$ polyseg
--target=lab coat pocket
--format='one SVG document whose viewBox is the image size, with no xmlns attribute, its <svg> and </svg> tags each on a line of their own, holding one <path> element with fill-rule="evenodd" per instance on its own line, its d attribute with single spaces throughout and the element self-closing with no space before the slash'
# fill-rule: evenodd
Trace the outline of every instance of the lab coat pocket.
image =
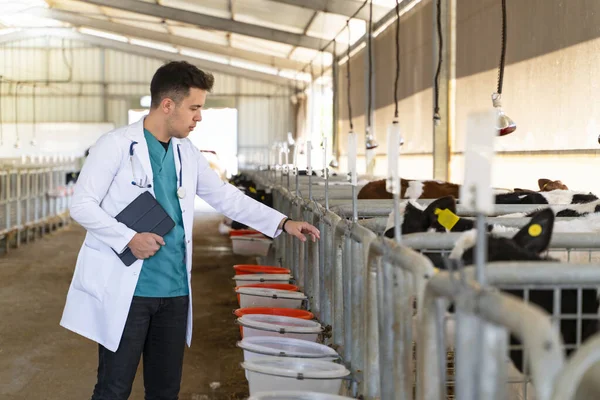
<svg viewBox="0 0 600 400">
<path fill-rule="evenodd" d="M 74 278 L 73 287 L 87 293 L 102 303 L 104 294 L 114 268 L 114 263 L 115 257 L 93 248 L 85 244 L 82 256 Z"/>
</svg>

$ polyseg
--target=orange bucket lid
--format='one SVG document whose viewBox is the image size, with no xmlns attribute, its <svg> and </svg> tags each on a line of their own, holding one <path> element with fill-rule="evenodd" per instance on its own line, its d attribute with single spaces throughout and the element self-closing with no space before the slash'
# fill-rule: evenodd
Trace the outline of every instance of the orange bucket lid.
<svg viewBox="0 0 600 400">
<path fill-rule="evenodd" d="M 241 308 L 234 311 L 234 314 L 238 317 L 249 314 L 262 314 L 271 315 L 284 316 L 302 319 L 306 320 L 310 320 L 314 319 L 314 313 L 304 310 L 284 308 L 253 307 L 248 308 Z"/>
<path fill-rule="evenodd" d="M 290 269 L 274 266 L 257 265 L 249 264 L 240 264 L 238 265 L 234 265 L 233 267 L 237 275 L 254 274 L 290 274 Z"/>
</svg>

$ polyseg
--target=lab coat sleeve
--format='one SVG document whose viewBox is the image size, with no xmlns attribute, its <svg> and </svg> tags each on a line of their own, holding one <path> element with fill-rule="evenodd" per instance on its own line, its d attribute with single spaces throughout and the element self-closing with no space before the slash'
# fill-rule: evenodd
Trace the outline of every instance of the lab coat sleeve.
<svg viewBox="0 0 600 400">
<path fill-rule="evenodd" d="M 278 211 L 259 202 L 246 195 L 234 186 L 221 180 L 217 173 L 211 169 L 208 162 L 204 156 L 194 147 L 194 150 L 198 164 L 197 195 L 223 215 L 251 227 L 272 238 L 276 237 L 283 231 L 277 227 L 286 216 Z"/>
<path fill-rule="evenodd" d="M 104 134 L 91 149 L 79 175 L 75 188 L 70 209 L 70 214 L 72 218 L 86 229 L 92 235 L 119 253 L 125 249 L 136 232 L 118 221 L 103 210 L 100 205 L 107 193 L 120 167 L 123 154 L 115 138 L 109 134 Z"/>
</svg>

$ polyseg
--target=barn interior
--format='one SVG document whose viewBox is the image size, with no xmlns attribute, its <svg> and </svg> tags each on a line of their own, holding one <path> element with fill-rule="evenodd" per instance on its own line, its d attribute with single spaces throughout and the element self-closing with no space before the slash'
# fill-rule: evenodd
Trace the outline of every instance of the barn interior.
<svg viewBox="0 0 600 400">
<path fill-rule="evenodd" d="M 0 2 L 0 400 L 90 399 L 100 378 L 99 343 L 92 335 L 63 326 L 69 293 L 81 286 L 86 245 L 102 240 L 82 207 L 90 190 L 98 190 L 92 205 L 116 223 L 119 213 L 93 179 L 129 177 L 134 155 L 116 147 L 123 160 L 111 164 L 110 152 L 98 157 L 103 138 L 144 123 L 156 108 L 150 84 L 160 66 L 182 60 L 215 77 L 198 121 L 182 141 L 194 149 L 194 162 L 176 170 L 196 172 L 198 163 L 209 166 L 178 199 L 193 208 L 185 231 L 193 339 L 184 351 L 179 400 L 277 399 L 282 400 L 598 399 L 600 395 L 600 198 L 600 183 L 586 174 L 600 164 L 600 101 L 595 94 L 600 84 L 600 1 L 580 0 L 4 0 Z M 108 293 L 125 283 L 114 278 L 129 270 L 112 250 L 102 273 L 88 270 L 89 285 L 102 284 L 98 309 L 114 301 Z M 269 207 L 294 222 L 314 225 L 320 235 L 269 228 Z M 149 398 L 143 355 L 127 399 Z M 242 192 L 235 206 L 222 206 L 217 190 Z M 99 332 L 112 329 L 112 323 L 100 324 Z M 149 263 L 136 258 L 135 269 Z M 121 306 L 128 311 L 131 296 Z"/>
</svg>

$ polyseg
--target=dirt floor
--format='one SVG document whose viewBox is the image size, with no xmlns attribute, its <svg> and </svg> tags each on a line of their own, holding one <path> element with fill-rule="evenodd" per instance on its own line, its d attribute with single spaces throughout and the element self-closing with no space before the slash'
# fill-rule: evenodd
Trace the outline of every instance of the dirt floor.
<svg viewBox="0 0 600 400">
<path fill-rule="evenodd" d="M 0 400 L 81 400 L 90 398 L 96 380 L 97 358 L 97 344 L 58 326 L 75 263 L 76 256 L 84 236 L 84 230 L 75 223 L 0 257 Z M 248 389 L 243 370 L 239 365 L 243 358 L 242 351 L 235 346 L 239 339 L 239 330 L 232 312 L 237 306 L 232 280 L 234 264 L 253 263 L 254 259 L 232 255 L 229 237 L 218 235 L 217 228 L 219 217 L 214 214 L 198 214 L 194 231 L 194 257 L 192 282 L 194 305 L 194 336 L 191 348 L 186 349 L 180 400 L 211 400 L 244 399 L 248 397 Z M 144 399 L 142 369 L 140 365 L 130 400 Z"/>
</svg>

